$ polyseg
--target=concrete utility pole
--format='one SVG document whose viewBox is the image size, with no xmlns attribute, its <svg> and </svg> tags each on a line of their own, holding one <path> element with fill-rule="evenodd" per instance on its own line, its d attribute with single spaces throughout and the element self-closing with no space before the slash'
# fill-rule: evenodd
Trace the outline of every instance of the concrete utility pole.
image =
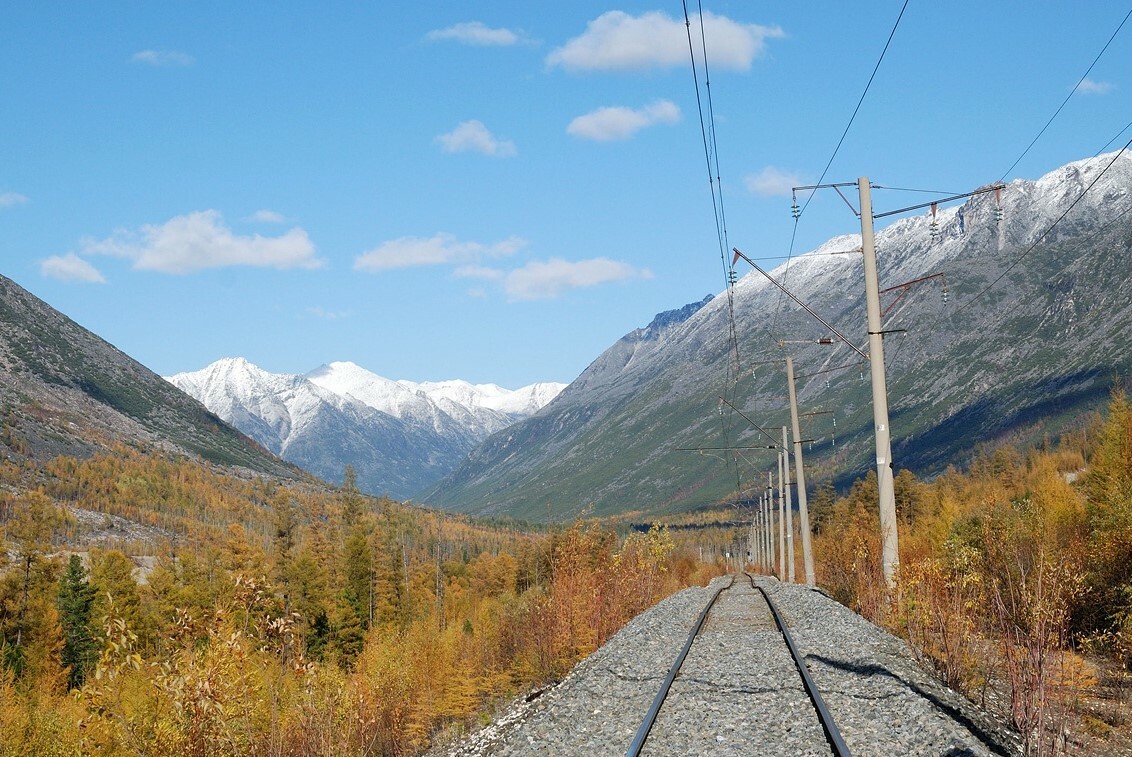
<svg viewBox="0 0 1132 757">
<path fill-rule="evenodd" d="M 791 584 L 796 582 L 793 517 L 793 511 L 790 474 L 790 456 L 788 442 L 787 426 L 782 426 L 782 445 L 784 464 L 784 487 L 786 495 L 786 534 L 787 556 L 787 579 Z"/>
<path fill-rule="evenodd" d="M 757 532 L 760 560 L 760 565 L 762 572 L 765 572 L 766 560 L 765 541 L 763 537 L 765 530 L 765 522 L 763 504 L 762 499 L 760 498 L 757 517 L 759 526 Z"/>
<path fill-rule="evenodd" d="M 807 585 L 812 587 L 816 584 L 811 539 L 802 454 L 802 444 L 794 378 L 792 358 L 787 356 L 786 365 L 788 384 L 788 391 L 791 415 L 798 495 L 798 500 L 803 552 L 805 579 Z"/>
<path fill-rule="evenodd" d="M 779 543 L 778 558 L 778 576 L 781 581 L 786 581 L 785 561 L 786 549 L 785 538 L 785 508 L 783 468 L 784 464 L 783 457 L 785 450 L 779 450 L 778 461 L 779 486 L 778 495 L 778 539 Z"/>
<path fill-rule="evenodd" d="M 767 548 L 766 536 L 767 532 L 767 508 L 766 493 L 764 492 L 760 500 L 760 515 L 761 527 L 759 535 L 763 558 L 763 568 L 765 573 L 769 564 L 770 558 Z"/>
<path fill-rule="evenodd" d="M 756 520 L 754 515 L 752 515 L 752 520 L 749 532 L 747 553 L 748 557 L 747 562 L 753 564 L 757 564 L 757 548 L 755 536 L 756 528 Z"/>
<path fill-rule="evenodd" d="M 761 572 L 763 565 L 763 499 L 761 493 L 755 508 L 755 530 L 751 533 L 755 540 L 755 564 Z"/>
<path fill-rule="evenodd" d="M 883 341 L 870 188 L 868 177 L 858 177 L 858 187 L 861 206 L 860 210 L 869 343 L 879 499 L 880 522 L 882 535 L 882 564 L 885 581 L 890 589 L 894 587 L 899 558 L 893 475 Z"/>
<path fill-rule="evenodd" d="M 766 536 L 768 555 L 768 573 L 772 575 L 775 571 L 775 545 L 773 536 L 774 532 L 774 511 L 773 504 L 774 500 L 773 491 L 773 473 L 768 471 L 768 484 L 766 496 L 766 521 L 767 525 Z"/>
<path fill-rule="evenodd" d="M 770 572 L 767 570 L 770 560 L 770 556 L 767 547 L 766 536 L 768 524 L 767 521 L 767 505 L 765 491 L 760 501 L 762 530 L 760 532 L 760 536 L 763 558 L 763 564 L 764 572 Z"/>
<path fill-rule="evenodd" d="M 753 560 L 754 565 L 761 568 L 762 563 L 761 546 L 761 539 L 759 536 L 760 520 L 761 516 L 760 508 L 756 506 L 753 513 L 752 522 L 752 529 L 751 533 Z"/>
</svg>

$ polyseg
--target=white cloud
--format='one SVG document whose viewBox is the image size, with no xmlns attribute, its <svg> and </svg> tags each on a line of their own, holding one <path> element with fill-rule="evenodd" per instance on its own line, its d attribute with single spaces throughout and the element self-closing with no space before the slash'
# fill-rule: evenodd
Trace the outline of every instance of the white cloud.
<svg viewBox="0 0 1132 757">
<path fill-rule="evenodd" d="M 459 124 L 452 132 L 438 136 L 436 140 L 441 144 L 443 150 L 450 153 L 465 152 L 476 152 L 495 157 L 508 157 L 516 154 L 516 147 L 511 141 L 500 140 L 493 136 L 483 123 L 477 120 L 469 120 Z"/>
<path fill-rule="evenodd" d="M 286 218 L 282 214 L 268 209 L 261 209 L 249 216 L 248 220 L 253 222 L 279 224 L 286 222 Z"/>
<path fill-rule="evenodd" d="M 680 110 L 673 102 L 661 100 L 639 109 L 633 109 L 625 107 L 604 107 L 573 119 L 567 128 L 567 133 L 577 137 L 598 141 L 607 141 L 628 139 L 641 129 L 660 123 L 674 123 L 680 121 Z"/>
<path fill-rule="evenodd" d="M 585 32 L 548 54 L 546 62 L 549 67 L 560 66 L 571 71 L 616 71 L 688 66 L 689 54 L 688 32 L 684 22 L 659 11 L 647 12 L 637 17 L 620 11 L 609 11 L 588 23 Z M 741 23 L 704 11 L 703 26 L 708 48 L 709 62 L 712 67 L 744 71 L 749 70 L 753 60 L 765 53 L 765 39 L 785 36 L 781 28 Z M 692 24 L 693 48 L 698 54 L 702 49 L 699 18 Z"/>
<path fill-rule="evenodd" d="M 477 265 L 468 265 L 457 268 L 454 272 L 454 275 L 461 278 L 469 278 L 490 281 L 497 281 L 501 280 L 506 276 L 505 272 L 500 269 Z"/>
<path fill-rule="evenodd" d="M 6 192 L 4 193 L 0 193 L 0 208 L 5 207 L 10 207 L 26 203 L 29 199 L 24 195 L 13 192 Z"/>
<path fill-rule="evenodd" d="M 428 40 L 451 40 L 474 46 L 511 46 L 523 41 L 523 35 L 505 28 L 491 28 L 479 21 L 459 23 L 443 29 L 430 31 L 426 36 Z"/>
<path fill-rule="evenodd" d="M 572 262 L 555 258 L 547 261 L 533 261 L 522 267 L 507 273 L 504 279 L 504 290 L 510 300 L 530 300 L 555 298 L 566 290 L 591 287 L 604 283 L 652 278 L 652 273 L 647 269 L 638 269 L 626 263 L 603 258 L 596 258 Z"/>
<path fill-rule="evenodd" d="M 1113 85 L 1108 82 L 1098 82 L 1085 78 L 1078 84 L 1077 91 L 1087 94 L 1106 94 L 1114 89 Z"/>
<path fill-rule="evenodd" d="M 460 242 L 451 234 L 439 233 L 430 238 L 404 237 L 385 242 L 376 248 L 359 255 L 354 262 L 354 269 L 375 272 L 394 269 L 435 265 L 462 266 L 473 266 L 484 259 L 504 257 L 513 254 L 526 244 L 525 240 L 514 236 L 495 244 L 487 245 L 476 242 Z"/>
<path fill-rule="evenodd" d="M 146 49 L 135 53 L 131 58 L 131 62 L 155 66 L 192 66 L 196 60 L 190 55 L 179 51 Z"/>
<path fill-rule="evenodd" d="M 319 306 L 305 308 L 305 312 L 312 317 L 323 320 L 337 320 L 349 317 L 352 313 L 349 311 L 333 311 L 327 310 Z"/>
<path fill-rule="evenodd" d="M 92 264 L 81 258 L 72 251 L 62 256 L 52 256 L 42 261 L 40 265 L 41 274 L 46 277 L 68 282 L 97 283 L 105 283 L 104 277 Z"/>
<path fill-rule="evenodd" d="M 760 173 L 748 175 L 744 179 L 744 184 L 749 192 L 762 196 L 791 196 L 793 188 L 802 184 L 801 179 L 795 174 L 783 171 L 773 166 L 767 166 Z"/>
<path fill-rule="evenodd" d="M 514 237 L 489 245 L 473 242 L 460 242 L 451 234 L 439 233 L 430 238 L 407 237 L 389 241 L 357 258 L 354 264 L 356 270 L 378 272 L 409 267 L 445 265 L 451 267 L 453 277 L 485 283 L 469 289 L 468 295 L 479 298 L 486 297 L 489 289 L 502 289 L 510 301 L 546 299 L 557 297 L 567 290 L 594 286 L 610 282 L 653 278 L 648 269 L 638 269 L 626 263 L 600 258 L 571 262 L 558 259 L 534 261 L 515 269 L 489 265 L 484 262 L 510 256 L 526 245 L 525 239 Z"/>
<path fill-rule="evenodd" d="M 173 218 L 161 225 L 147 225 L 136 231 L 120 231 L 102 241 L 85 240 L 83 252 L 87 254 L 108 254 L 131 260 L 135 269 L 181 274 L 206 269 L 240 265 L 281 269 L 321 267 L 324 262 L 315 257 L 314 246 L 304 229 L 294 228 L 279 237 L 239 236 L 232 233 L 217 210 L 204 210 Z"/>
</svg>

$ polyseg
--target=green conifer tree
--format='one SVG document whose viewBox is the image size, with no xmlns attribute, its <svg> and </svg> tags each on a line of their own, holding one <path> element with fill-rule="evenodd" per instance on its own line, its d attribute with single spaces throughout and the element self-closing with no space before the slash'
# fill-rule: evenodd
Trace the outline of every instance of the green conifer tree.
<svg viewBox="0 0 1132 757">
<path fill-rule="evenodd" d="M 88 672 L 92 669 L 98 658 L 98 648 L 92 626 L 92 609 L 95 597 L 95 590 L 87 580 L 87 573 L 78 555 L 72 555 L 67 567 L 60 580 L 57 602 L 64 639 L 64 644 L 61 655 L 62 663 L 69 668 L 68 677 L 69 688 L 74 689 L 80 688 Z"/>
<path fill-rule="evenodd" d="M 360 525 L 356 525 L 348 537 L 343 547 L 343 573 L 345 580 L 343 590 L 343 597 L 352 607 L 356 616 L 362 624 L 363 628 L 368 628 L 373 619 L 374 577 L 373 558 L 368 536 Z"/>
</svg>

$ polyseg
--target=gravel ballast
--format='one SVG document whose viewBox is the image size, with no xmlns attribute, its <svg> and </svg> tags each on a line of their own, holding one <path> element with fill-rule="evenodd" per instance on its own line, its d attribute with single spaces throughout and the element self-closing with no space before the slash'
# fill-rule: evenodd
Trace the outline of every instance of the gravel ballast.
<svg viewBox="0 0 1132 757">
<path fill-rule="evenodd" d="M 853 755 L 1016 755 L 1019 743 L 1009 728 L 938 680 L 916 660 L 906 644 L 817 591 L 763 577 L 755 578 L 777 604 L 845 741 Z M 650 755 L 824 755 L 832 753 L 785 644 L 760 594 L 743 577 L 722 593 L 690 651 L 641 753 Z M 716 589 L 731 580 L 719 577 L 710 586 L 683 590 L 635 618 L 598 650 L 576 666 L 566 678 L 531 701 L 518 700 L 492 724 L 458 742 L 434 747 L 429 755 L 459 757 L 486 755 L 624 755 L 694 622 Z"/>
</svg>

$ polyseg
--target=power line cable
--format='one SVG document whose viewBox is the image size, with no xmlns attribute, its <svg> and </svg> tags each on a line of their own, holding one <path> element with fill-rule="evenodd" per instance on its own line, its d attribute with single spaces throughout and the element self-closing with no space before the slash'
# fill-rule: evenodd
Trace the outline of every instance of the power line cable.
<svg viewBox="0 0 1132 757">
<path fill-rule="evenodd" d="M 1010 173 L 1033 147 L 1057 117 L 1074 94 L 1081 86 L 1128 20 L 1132 15 L 1132 8 L 1123 18 L 1109 38 L 1090 64 L 1075 86 L 1065 98 L 1039 132 L 1019 156 L 1004 173 L 1001 181 Z M 1044 231 L 1032 245 L 1015 258 L 999 276 L 969 300 L 961 305 L 949 315 L 953 315 L 960 312 L 982 296 L 1001 281 L 1022 259 L 1032 251 L 1035 246 L 1051 232 L 1068 214 L 1072 209 L 1085 195 L 1088 191 L 1101 177 L 1115 161 L 1115 158 L 1074 201 L 1059 218 Z M 1125 132 L 1128 128 L 1132 127 L 1132 123 L 1129 123 L 1096 154 L 1098 155 L 1103 152 Z M 804 212 L 813 196 L 812 192 L 800 211 L 796 214 L 795 225 L 795 235 L 797 227 L 797 216 Z M 892 357 L 894 362 L 907 342 L 903 339 Z M 842 138 L 834 152 L 834 157 L 845 136 L 844 132 Z M 890 43 L 895 30 L 895 25 L 889 37 Z M 793 238 L 792 236 L 790 255 L 792 256 L 793 248 Z M 1128 143 L 1119 151 L 1122 152 L 1129 147 Z M 826 165 L 827 170 L 832 163 L 833 157 Z M 821 184 L 825 175 L 823 171 L 822 178 L 816 183 Z M 775 324 L 779 313 L 776 307 Z M 903 7 L 899 16 L 903 16 L 904 8 Z M 874 77 L 879 64 L 879 60 L 877 66 L 874 70 Z M 896 26 L 900 21 L 900 17 L 897 18 Z M 782 300 L 779 296 L 779 308 Z M 938 324 L 938 318 L 932 325 Z M 886 43 L 885 51 L 889 45 Z M 870 77 L 870 85 L 873 77 Z M 865 97 L 863 93 L 861 100 Z M 866 93 L 869 87 L 866 86 Z M 883 51 L 881 56 L 883 60 Z M 857 106 L 860 107 L 860 101 Z M 856 115 L 856 109 L 853 114 Z M 850 126 L 852 121 L 851 117 Z M 847 125 L 846 134 L 848 129 Z"/>
<path fill-rule="evenodd" d="M 883 61 L 910 1 L 905 0 L 872 72 L 858 101 L 841 135 L 816 184 L 822 184 L 849 132 L 857 116 Z M 783 278 L 784 285 L 788 276 L 796 239 L 798 223 L 802 214 L 804 214 L 814 195 L 812 191 L 805 201 L 801 209 L 795 213 L 794 225 Z M 772 330 L 777 327 L 777 323 L 783 302 L 782 295 L 780 295 L 776 307 L 775 315 L 772 321 Z"/>
<path fill-rule="evenodd" d="M 1093 157 L 1097 157 L 1111 146 L 1115 142 L 1130 128 L 1132 128 L 1132 122 L 1129 122 L 1120 132 L 1106 143 Z"/>
<path fill-rule="evenodd" d="M 821 185 L 846 138 L 849 131 L 857 116 L 888 50 L 910 0 L 905 0 L 878 59 L 862 93 L 838 142 L 824 168 L 821 175 L 815 184 Z M 804 212 L 813 196 L 811 192 L 799 215 Z"/>
<path fill-rule="evenodd" d="M 1116 161 L 1120 157 L 1120 153 L 1132 146 L 1132 140 L 1129 140 L 1089 185 L 1074 199 L 1072 204 L 1025 250 L 1021 252 L 997 278 L 956 309 L 949 311 L 943 305 L 930 320 L 916 331 L 922 335 L 933 333 L 945 318 L 951 318 L 983 296 L 995 286 L 1025 257 L 1068 216 L 1073 208 L 1093 187 Z M 1086 244 L 1112 226 L 1132 210 L 1132 205 L 1129 205 L 1086 238 L 1080 244 Z M 901 340 L 892 354 L 891 363 L 896 364 L 909 341 L 923 346 L 924 338 L 910 340 Z M 1093 154 L 1094 160 L 1103 153 L 1132 126 L 1132 121 L 1126 125 L 1102 147 Z M 1072 263 L 1067 263 L 1052 275 L 1046 282 L 1052 282 L 1066 270 Z M 922 347 L 910 361 L 919 362 L 926 348 Z M 900 322 L 894 319 L 893 324 Z"/>
<path fill-rule="evenodd" d="M 732 280 L 727 262 L 727 252 L 729 248 L 722 188 L 719 166 L 719 155 L 710 85 L 710 76 L 703 18 L 702 3 L 699 8 L 701 43 L 704 68 L 704 85 L 706 93 L 708 117 L 705 123 L 703 99 L 700 94 L 700 79 L 696 67 L 694 46 L 687 0 L 683 0 L 683 6 L 690 59 L 695 87 L 697 107 L 712 200 L 717 236 L 724 276 L 727 300 L 729 332 L 728 337 L 728 351 L 725 379 L 724 394 L 729 393 L 737 381 L 741 369 L 739 355 Z M 731 417 L 725 417 L 720 406 L 721 432 L 725 446 L 729 444 L 729 439 L 732 428 Z M 738 462 L 736 459 L 737 498 L 741 491 L 741 481 Z"/>
<path fill-rule="evenodd" d="M 700 81 L 695 61 L 694 45 L 691 32 L 691 23 L 686 0 L 683 4 L 691 65 L 694 79 L 695 91 L 706 165 L 711 193 L 716 230 L 728 299 L 729 323 L 731 327 L 729 350 L 734 347 L 737 362 L 737 337 L 735 333 L 733 296 L 730 287 L 729 269 L 726 260 L 729 247 L 727 239 L 726 220 L 719 170 L 718 149 L 710 89 L 710 77 L 707 61 L 706 39 L 704 33 L 701 7 L 700 14 L 701 40 L 704 63 L 705 89 L 707 93 L 708 121 L 705 123 L 703 99 L 700 94 Z M 730 373 L 730 356 L 728 367 Z"/>
<path fill-rule="evenodd" d="M 1130 139 L 1114 156 L 1100 172 L 1080 193 L 1059 217 L 1042 232 L 1031 244 L 1015 257 L 999 275 L 985 287 L 953 311 L 952 316 L 959 314 L 998 284 L 1005 276 L 1046 238 L 1087 194 L 1132 144 Z"/>
<path fill-rule="evenodd" d="M 712 151 L 715 163 L 715 180 L 719 193 L 719 212 L 722 228 L 722 235 L 719 240 L 722 265 L 727 284 L 729 324 L 729 348 L 734 356 L 735 364 L 735 376 L 728 379 L 737 381 L 738 374 L 741 370 L 734 305 L 732 279 L 727 261 L 728 244 L 726 219 L 719 165 L 719 154 L 712 96 L 711 94 L 705 31 L 703 19 L 702 2 L 698 4 L 702 52 L 704 64 L 705 90 L 707 95 Z"/>
<path fill-rule="evenodd" d="M 910 188 L 892 187 L 873 184 L 871 188 L 892 191 L 897 191 L 915 193 L 947 195 L 956 195 L 961 193 L 950 191 Z"/>
<path fill-rule="evenodd" d="M 1073 88 L 1058 107 L 1046 123 L 1021 154 L 1002 175 L 1000 182 L 1009 174 L 1028 153 L 1057 117 L 1072 97 L 1077 91 L 1125 24 L 1132 15 L 1132 9 L 1130 9 L 1097 55 Z"/>
<path fill-rule="evenodd" d="M 940 311 L 928 324 L 918 331 L 925 334 L 933 332 L 944 318 L 952 319 L 985 295 L 999 283 L 1053 231 L 1070 214 L 1073 209 L 1099 182 L 1106 173 L 1132 144 L 1130 139 L 1113 157 L 1062 213 L 1027 247 L 1018 254 L 997 277 L 977 293 L 950 312 Z M 1132 210 L 1131 205 L 1112 218 L 1087 238 L 1086 242 L 1096 237 Z M 898 345 L 892 356 L 892 363 L 896 363 L 908 340 L 904 340 Z M 1065 265 L 1048 280 L 1051 281 L 1062 273 L 1069 264 Z"/>
<path fill-rule="evenodd" d="M 1132 14 L 1132 10 L 1129 10 L 1074 87 L 1035 137 L 999 180 L 1000 184 L 1025 156 L 1057 117 L 1072 96 L 1080 87 Z M 1003 274 L 959 308 L 964 309 L 976 299 L 982 296 L 1001 280 L 1033 247 L 1033 245 L 1014 261 Z M 1092 156 L 1096 158 L 1107 150 L 1113 143 L 1117 142 L 1128 129 L 1132 127 L 1132 122 L 1129 122 L 1113 137 Z M 892 359 L 895 364 L 908 340 L 902 340 L 894 352 Z M 1098 234 L 1124 215 L 1131 208 L 1127 208 L 1103 226 L 1094 236 Z M 924 330 L 929 332 L 935 328 L 943 317 L 942 311 Z M 1043 233 L 1042 237 L 1048 235 L 1062 218 L 1059 218 Z M 1080 200 L 1088 190 L 1087 188 L 1072 204 Z M 1071 206 L 1062 217 L 1063 219 L 1073 207 Z M 959 311 L 954 311 L 947 316 L 951 316 Z M 1122 151 L 1128 147 L 1127 143 Z M 1063 272 L 1063 268 L 1057 275 Z"/>
</svg>

